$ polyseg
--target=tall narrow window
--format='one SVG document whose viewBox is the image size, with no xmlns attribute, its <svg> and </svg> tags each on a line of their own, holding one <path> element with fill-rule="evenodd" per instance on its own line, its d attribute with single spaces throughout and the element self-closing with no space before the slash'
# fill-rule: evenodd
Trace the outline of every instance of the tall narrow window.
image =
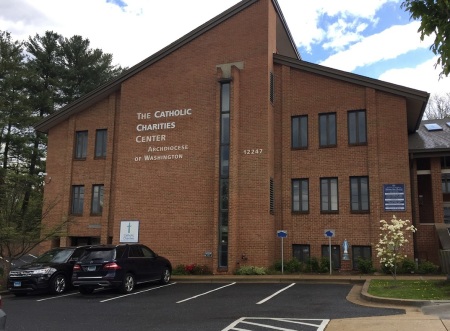
<svg viewBox="0 0 450 331">
<path fill-rule="evenodd" d="M 77 133 L 76 131 L 75 154 L 75 159 L 86 159 L 87 153 L 87 151 L 88 131 L 78 131 Z"/>
<path fill-rule="evenodd" d="M 98 129 L 100 130 L 96 130 L 96 134 L 95 151 L 95 157 L 98 158 L 105 158 L 106 156 L 107 136 L 107 130 L 105 129 Z"/>
<path fill-rule="evenodd" d="M 274 101 L 274 75 L 271 71 L 270 76 L 270 101 L 273 105 Z"/>
<path fill-rule="evenodd" d="M 450 174 L 442 175 L 442 192 L 445 194 L 450 193 Z"/>
<path fill-rule="evenodd" d="M 84 186 L 80 185 L 75 185 L 77 186 L 72 186 L 72 193 L 71 210 L 71 214 L 76 215 L 82 215 L 83 211 L 84 199 Z"/>
<path fill-rule="evenodd" d="M 229 205 L 229 171 L 230 149 L 230 82 L 225 82 L 221 84 L 221 96 L 220 119 L 220 156 L 219 169 L 220 173 L 219 186 L 219 221 L 218 238 L 219 236 L 218 259 L 219 267 L 228 267 L 228 227 Z"/>
<path fill-rule="evenodd" d="M 351 210 L 353 212 L 369 212 L 369 181 L 368 177 L 350 177 L 350 188 Z"/>
<path fill-rule="evenodd" d="M 338 178 L 321 178 L 320 180 L 321 186 L 320 190 L 321 198 L 321 212 L 338 212 Z"/>
<path fill-rule="evenodd" d="M 308 117 L 305 115 L 301 116 L 296 116 L 291 118 L 291 140 L 292 148 L 295 149 L 308 148 Z"/>
<path fill-rule="evenodd" d="M 357 111 L 348 111 L 348 136 L 349 144 L 354 145 L 362 145 L 367 143 L 366 122 L 366 110 L 359 110 Z"/>
<path fill-rule="evenodd" d="M 450 169 L 450 156 L 444 156 L 446 157 L 441 157 L 441 168 L 444 169 Z"/>
<path fill-rule="evenodd" d="M 93 185 L 92 190 L 91 212 L 91 214 L 96 215 L 100 215 L 102 214 L 103 202 L 104 189 L 104 185 Z"/>
<path fill-rule="evenodd" d="M 319 115 L 319 131 L 320 147 L 331 147 L 336 146 L 337 137 L 336 128 L 336 113 L 327 113 Z"/>
<path fill-rule="evenodd" d="M 292 212 L 309 212 L 309 184 L 308 179 L 292 179 Z"/>
</svg>

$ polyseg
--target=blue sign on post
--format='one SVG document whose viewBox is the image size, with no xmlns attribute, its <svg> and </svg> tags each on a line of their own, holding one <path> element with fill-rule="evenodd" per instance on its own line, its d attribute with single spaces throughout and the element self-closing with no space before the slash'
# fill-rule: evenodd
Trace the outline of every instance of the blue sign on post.
<svg viewBox="0 0 450 331">
<path fill-rule="evenodd" d="M 279 230 L 278 232 L 277 230 L 277 236 L 280 238 L 286 238 L 287 236 L 287 231 L 283 230 Z"/>
</svg>

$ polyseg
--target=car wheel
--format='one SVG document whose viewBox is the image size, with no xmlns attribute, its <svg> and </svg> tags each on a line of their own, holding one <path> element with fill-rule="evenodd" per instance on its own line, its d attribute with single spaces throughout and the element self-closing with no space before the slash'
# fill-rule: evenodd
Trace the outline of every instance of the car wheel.
<svg viewBox="0 0 450 331">
<path fill-rule="evenodd" d="M 78 289 L 81 294 L 92 294 L 94 290 L 94 287 L 88 286 L 80 286 L 79 289 Z"/>
<path fill-rule="evenodd" d="M 160 283 L 163 284 L 168 284 L 170 281 L 171 277 L 171 273 L 169 268 L 167 267 L 166 266 L 163 270 L 160 280 Z"/>
<path fill-rule="evenodd" d="M 53 276 L 50 282 L 50 293 L 55 294 L 60 294 L 64 292 L 66 288 L 67 283 L 66 281 L 66 277 L 62 274 L 58 274 L 54 276 Z"/>
<path fill-rule="evenodd" d="M 131 273 L 127 273 L 124 278 L 122 284 L 120 288 L 120 292 L 125 294 L 133 291 L 135 285 L 135 281 L 134 277 Z"/>
</svg>

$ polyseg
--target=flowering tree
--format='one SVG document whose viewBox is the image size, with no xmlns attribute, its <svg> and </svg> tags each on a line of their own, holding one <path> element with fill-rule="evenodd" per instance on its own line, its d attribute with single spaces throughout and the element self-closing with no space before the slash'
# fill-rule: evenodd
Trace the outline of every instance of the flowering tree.
<svg viewBox="0 0 450 331">
<path fill-rule="evenodd" d="M 411 235 L 418 230 L 412 225 L 411 225 L 409 220 L 397 219 L 394 214 L 390 222 L 383 220 L 380 221 L 381 224 L 380 229 L 381 230 L 379 243 L 376 245 L 377 255 L 380 259 L 381 264 L 390 270 L 395 280 L 396 279 L 397 269 L 402 260 L 407 257 L 403 252 L 405 244 L 409 242 L 407 237 L 413 236 Z"/>
</svg>

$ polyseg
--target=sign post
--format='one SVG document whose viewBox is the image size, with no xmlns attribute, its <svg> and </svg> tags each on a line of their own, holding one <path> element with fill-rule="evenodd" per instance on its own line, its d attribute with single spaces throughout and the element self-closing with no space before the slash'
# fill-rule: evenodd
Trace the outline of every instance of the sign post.
<svg viewBox="0 0 450 331">
<path fill-rule="evenodd" d="M 284 243 L 283 239 L 287 237 L 287 231 L 285 230 L 279 230 L 278 232 L 277 230 L 277 235 L 280 239 L 281 237 L 281 264 L 282 274 L 284 274 Z"/>
<path fill-rule="evenodd" d="M 325 237 L 328 237 L 329 241 L 329 266 L 330 276 L 332 273 L 332 259 L 331 242 L 331 238 L 335 236 L 335 230 L 327 229 L 324 232 Z"/>
</svg>

